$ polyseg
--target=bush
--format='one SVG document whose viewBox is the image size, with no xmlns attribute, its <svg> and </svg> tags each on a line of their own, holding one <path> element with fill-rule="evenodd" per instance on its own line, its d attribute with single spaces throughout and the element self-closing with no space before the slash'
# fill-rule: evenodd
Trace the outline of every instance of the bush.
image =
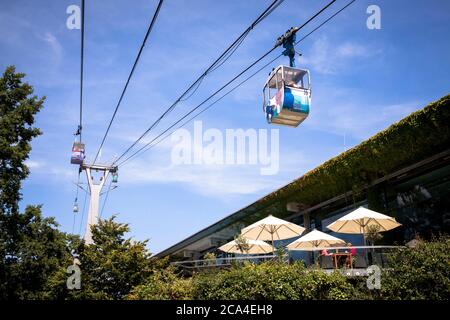
<svg viewBox="0 0 450 320">
<path fill-rule="evenodd" d="M 311 270 L 306 269 L 302 264 L 296 263 L 291 265 L 270 262 L 257 265 L 248 263 L 240 268 L 234 268 L 230 270 L 224 270 L 214 274 L 210 273 L 197 275 L 193 280 L 193 298 L 203 300 L 212 300 L 216 299 L 229 300 L 239 300 L 243 299 L 252 300 L 282 300 L 289 299 L 293 300 L 314 299 L 350 299 L 353 294 L 353 288 L 342 275 L 335 273 L 329 275 L 321 271 Z"/>
<path fill-rule="evenodd" d="M 155 270 L 153 274 L 145 284 L 135 287 L 130 293 L 127 298 L 131 300 L 187 300 L 192 298 L 191 293 L 192 290 L 191 285 L 191 279 L 183 279 L 178 276 L 173 267 L 169 267 L 159 270 Z"/>
<path fill-rule="evenodd" d="M 420 241 L 417 247 L 413 248 L 402 248 L 395 251 L 391 257 L 390 268 L 383 271 L 381 281 L 381 288 L 380 292 L 375 292 L 376 298 L 389 299 L 419 299 L 446 300 L 450 299 L 450 237 L 441 237 L 432 241 Z"/>
<path fill-rule="evenodd" d="M 185 279 L 180 277 L 168 263 L 155 267 L 151 277 L 142 285 L 135 287 L 129 295 L 127 299 L 187 299 L 210 300 L 320 300 L 337 299 L 341 300 L 356 299 L 385 299 L 389 300 L 400 299 L 419 299 L 448 300 L 450 296 L 450 270 L 449 265 L 450 237 L 442 237 L 431 242 L 421 241 L 416 248 L 400 248 L 392 253 L 390 267 L 382 270 L 380 290 L 368 290 L 365 277 L 346 278 L 338 272 L 328 274 L 318 269 L 306 268 L 300 261 L 290 265 L 280 262 L 268 262 L 260 264 L 245 263 L 226 270 L 209 269 L 205 272 L 194 274 L 191 278 Z"/>
</svg>

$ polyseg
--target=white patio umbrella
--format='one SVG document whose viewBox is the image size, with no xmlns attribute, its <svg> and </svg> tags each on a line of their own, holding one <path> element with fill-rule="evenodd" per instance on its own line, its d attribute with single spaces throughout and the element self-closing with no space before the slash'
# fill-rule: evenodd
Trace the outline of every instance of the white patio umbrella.
<svg viewBox="0 0 450 320">
<path fill-rule="evenodd" d="M 227 253 L 253 254 L 264 254 L 271 253 L 273 250 L 273 246 L 263 241 L 259 240 L 246 239 L 246 241 L 250 249 L 244 252 L 235 240 L 229 242 L 225 244 L 218 248 L 218 249 Z"/>
<path fill-rule="evenodd" d="M 296 240 L 288 245 L 287 248 L 290 250 L 297 250 L 312 251 L 316 248 L 321 247 L 328 247 L 341 244 L 344 245 L 347 243 L 343 240 L 325 233 L 318 230 L 314 230 Z"/>
<path fill-rule="evenodd" d="M 298 236 L 304 232 L 305 228 L 295 224 L 275 217 L 271 215 L 242 229 L 241 234 L 245 237 L 249 239 L 260 240 L 270 240 L 273 247 L 273 241 L 286 239 Z"/>
<path fill-rule="evenodd" d="M 372 226 L 379 226 L 381 232 L 387 231 L 395 228 L 401 225 L 394 218 L 377 212 L 363 207 L 359 207 L 359 208 L 340 218 L 334 222 L 327 226 L 327 228 L 333 231 L 338 233 L 359 234 L 363 234 L 364 240 L 365 244 L 365 234 L 367 234 L 368 228 Z"/>
</svg>

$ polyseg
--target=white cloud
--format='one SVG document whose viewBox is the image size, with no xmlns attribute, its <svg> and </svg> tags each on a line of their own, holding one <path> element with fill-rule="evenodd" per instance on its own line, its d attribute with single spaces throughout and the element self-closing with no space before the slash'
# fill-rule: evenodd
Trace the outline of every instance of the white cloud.
<svg viewBox="0 0 450 320">
<path fill-rule="evenodd" d="M 310 51 L 305 53 L 300 60 L 301 64 L 306 66 L 315 72 L 327 75 L 330 74 L 336 74 L 347 66 L 354 63 L 356 59 L 365 59 L 372 58 L 380 52 L 379 50 L 375 50 L 365 45 L 354 42 L 346 42 L 342 44 L 335 44 L 329 41 L 326 36 L 324 36 L 317 38 L 312 45 Z"/>
<path fill-rule="evenodd" d="M 376 104 L 378 105 L 371 104 L 369 109 L 366 106 L 369 102 L 359 100 L 347 101 L 340 99 L 330 97 L 333 103 L 324 103 L 321 105 L 328 105 L 333 107 L 325 110 L 317 108 L 310 118 L 307 124 L 315 129 L 324 131 L 339 135 L 348 135 L 359 140 L 366 139 L 387 127 L 395 121 L 398 121 L 417 109 L 422 103 L 414 101 L 398 104 Z"/>
<path fill-rule="evenodd" d="M 123 178 L 121 182 L 125 184 L 141 184 L 156 183 L 181 185 L 198 194 L 220 199 L 226 196 L 231 196 L 262 193 L 270 191 L 285 184 L 291 180 L 293 171 L 297 175 L 303 174 L 310 165 L 302 153 L 284 148 L 280 152 L 279 174 L 266 176 L 260 174 L 261 164 L 252 165 L 248 164 L 239 165 L 235 164 L 212 165 L 204 164 L 189 164 L 176 165 L 171 163 L 171 153 L 174 143 L 167 139 L 162 146 L 158 145 L 150 152 L 144 154 L 120 168 Z M 194 146 L 192 150 L 198 149 Z"/>
<path fill-rule="evenodd" d="M 306 65 L 313 70 L 320 73 L 325 74 L 334 74 L 336 71 L 336 67 L 333 63 L 329 63 L 330 55 L 331 50 L 329 48 L 329 44 L 326 37 L 320 37 L 313 43 L 311 51 L 307 56 L 308 57 L 303 56 L 300 60 L 302 64 Z"/>
<path fill-rule="evenodd" d="M 188 165 L 182 165 L 154 166 L 141 162 L 123 168 L 124 176 L 123 183 L 148 183 L 181 184 L 198 194 L 215 197 L 219 197 L 226 195 L 253 194 L 270 188 L 273 183 L 271 178 L 258 177 L 258 174 L 248 168 L 241 168 L 230 166 Z"/>
<path fill-rule="evenodd" d="M 38 160 L 27 160 L 26 164 L 30 169 L 32 177 L 36 178 L 28 181 L 34 181 L 31 183 L 39 184 L 43 184 L 54 183 L 58 184 L 65 183 L 76 180 L 77 171 L 74 170 L 68 166 L 63 166 L 52 164 L 47 163 L 46 161 Z"/>
<path fill-rule="evenodd" d="M 34 160 L 27 160 L 25 163 L 29 169 L 33 170 L 34 169 L 41 168 L 44 164 L 43 162 Z"/>
<path fill-rule="evenodd" d="M 368 47 L 356 43 L 352 43 L 348 42 L 350 43 L 345 43 L 337 47 L 336 51 L 337 55 L 344 58 L 365 57 L 371 56 L 373 53 L 373 51 L 369 50 Z"/>
<path fill-rule="evenodd" d="M 61 44 L 53 34 L 49 32 L 46 32 L 41 38 L 50 45 L 54 55 L 54 61 L 57 63 L 61 62 L 63 50 Z"/>
</svg>

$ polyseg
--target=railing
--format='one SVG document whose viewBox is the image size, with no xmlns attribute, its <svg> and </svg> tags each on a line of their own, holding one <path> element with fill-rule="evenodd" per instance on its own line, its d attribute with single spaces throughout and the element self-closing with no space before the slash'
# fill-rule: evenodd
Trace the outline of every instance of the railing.
<svg viewBox="0 0 450 320">
<path fill-rule="evenodd" d="M 234 257 L 222 257 L 211 259 L 206 259 L 183 261 L 171 262 L 172 265 L 188 269 L 216 268 L 227 267 L 248 261 L 255 263 L 259 263 L 267 261 L 276 260 L 283 261 L 287 263 L 289 262 L 289 256 L 285 253 L 282 257 L 275 255 L 249 255 Z M 308 250 L 303 250 L 301 251 L 319 252 L 325 249 L 330 252 L 340 250 L 349 251 L 350 248 L 353 248 L 360 252 L 354 257 L 357 261 L 356 263 L 352 262 L 352 269 L 355 264 L 356 268 L 364 268 L 370 264 L 377 264 L 384 267 L 387 265 L 387 252 L 379 252 L 387 249 L 404 248 L 399 246 L 386 246 L 354 246 L 350 247 L 346 246 L 338 247 L 318 247 Z M 324 264 L 320 260 L 319 263 L 320 267 L 324 269 L 335 269 L 334 259 L 332 263 Z M 361 254 L 361 250 L 364 252 Z"/>
<path fill-rule="evenodd" d="M 213 259 L 194 260 L 171 262 L 172 265 L 181 267 L 189 269 L 203 268 L 214 267 L 228 267 L 234 264 L 242 263 L 245 261 L 249 261 L 257 263 L 278 259 L 280 257 L 276 255 L 244 255 L 246 256 L 230 257 L 221 257 Z"/>
<path fill-rule="evenodd" d="M 348 247 L 350 246 L 334 247 L 316 247 L 310 250 L 302 250 L 305 251 L 320 251 L 325 249 L 328 250 L 348 250 L 352 248 L 359 249 L 382 249 L 389 248 L 387 249 L 398 248 L 403 248 L 403 246 L 399 246 L 381 245 L 375 245 L 373 246 L 354 246 Z"/>
</svg>

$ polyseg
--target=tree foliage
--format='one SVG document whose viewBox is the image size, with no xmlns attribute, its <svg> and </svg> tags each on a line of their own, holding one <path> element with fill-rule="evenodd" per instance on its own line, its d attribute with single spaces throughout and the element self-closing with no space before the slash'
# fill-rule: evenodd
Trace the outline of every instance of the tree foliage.
<svg viewBox="0 0 450 320">
<path fill-rule="evenodd" d="M 53 218 L 42 218 L 41 206 L 28 206 L 24 213 L 13 213 L 7 216 L 3 216 L 0 229 L 0 299 L 42 299 L 53 298 L 51 285 L 49 281 L 61 270 L 65 270 L 70 263 L 71 257 L 67 244 L 66 235 L 57 229 L 57 224 Z"/>
<path fill-rule="evenodd" d="M 30 143 L 33 138 L 41 134 L 39 129 L 33 127 L 35 115 L 41 110 L 45 98 L 38 99 L 33 93 L 33 87 L 21 80 L 26 76 L 22 73 L 15 73 L 15 68 L 11 65 L 5 71 L 0 79 L 0 211 L 4 213 L 12 212 L 16 213 L 18 210 L 18 203 L 21 197 L 20 191 L 21 183 L 29 174 L 29 170 L 25 163 L 28 158 L 31 147 Z"/>
<path fill-rule="evenodd" d="M 246 238 L 241 234 L 238 234 L 234 239 L 235 242 L 238 248 L 242 253 L 246 253 L 250 250 L 250 246 Z"/>
<path fill-rule="evenodd" d="M 182 277 L 172 266 L 160 265 L 143 284 L 134 288 L 128 297 L 130 299 L 185 299 L 212 300 L 326 300 L 330 299 L 349 300 L 371 299 L 398 300 L 414 300 L 418 299 L 445 300 L 450 299 L 450 270 L 449 265 L 450 237 L 441 237 L 428 241 L 421 241 L 416 248 L 399 248 L 391 253 L 389 267 L 382 269 L 381 277 L 381 288 L 369 290 L 367 286 L 367 277 L 346 277 L 337 271 L 328 274 L 319 269 L 313 268 L 306 268 L 302 263 L 287 264 L 283 262 L 273 261 L 260 264 L 246 263 L 227 269 L 209 269 L 203 272 L 194 273 L 190 278 Z"/>
<path fill-rule="evenodd" d="M 117 223 L 112 219 L 103 221 L 93 228 L 94 244 L 87 246 L 76 236 L 59 232 L 57 222 L 52 218 L 42 218 L 41 206 L 28 206 L 23 214 L 19 212 L 21 182 L 27 177 L 29 171 L 25 163 L 31 150 L 31 140 L 42 132 L 33 126 L 35 114 L 43 107 L 44 98 L 39 99 L 33 95 L 33 88 L 28 84 L 23 82 L 24 74 L 15 72 L 15 67 L 8 67 L 0 79 L 0 265 L 0 299 L 57 299 L 76 298 L 119 299 L 127 295 L 132 288 L 138 285 L 149 276 L 150 263 L 149 254 L 145 247 L 146 242 L 134 242 L 123 237 L 129 230 L 128 225 Z M 68 276 L 67 268 L 74 263 L 74 255 L 78 255 L 81 265 L 82 290 L 68 290 L 66 284 Z"/>
<path fill-rule="evenodd" d="M 366 234 L 365 236 L 367 241 L 372 245 L 374 245 L 383 238 L 383 236 L 380 231 L 380 229 L 381 229 L 379 225 L 371 225 L 367 227 Z"/>
<path fill-rule="evenodd" d="M 191 278 L 181 278 L 173 266 L 165 266 L 160 268 L 155 268 L 151 275 L 143 284 L 136 287 L 131 291 L 127 298 L 131 300 L 188 300 L 193 299 L 192 280 Z"/>
<path fill-rule="evenodd" d="M 125 238 L 125 234 L 129 231 L 129 226 L 115 221 L 115 216 L 107 220 L 100 220 L 99 224 L 92 226 L 93 244 L 89 245 L 82 243 L 75 250 L 80 262 L 81 274 L 81 290 L 71 290 L 68 294 L 68 298 L 101 299 L 121 299 L 128 295 L 132 288 L 141 284 L 151 275 L 152 265 L 150 258 L 150 254 L 146 248 L 147 241 L 140 242 Z"/>
<path fill-rule="evenodd" d="M 193 298 L 198 299 L 213 300 L 217 299 L 222 300 L 280 300 L 291 299 L 295 300 L 326 299 L 351 299 L 353 289 L 343 276 L 338 273 L 329 274 L 319 271 L 307 269 L 300 263 L 288 264 L 277 262 L 267 262 L 259 265 L 248 263 L 241 267 L 236 267 L 230 270 L 225 270 L 215 273 L 211 273 L 199 274 L 193 278 Z"/>
<path fill-rule="evenodd" d="M 54 218 L 42 218 L 41 206 L 27 206 L 24 213 L 19 213 L 20 190 L 22 181 L 30 173 L 25 163 L 31 150 L 31 140 L 40 134 L 39 129 L 33 127 L 35 114 L 43 107 L 44 98 L 39 99 L 33 95 L 33 88 L 27 83 L 23 83 L 24 73 L 15 73 L 15 68 L 11 66 L 7 68 L 0 79 L 0 299 L 40 299 L 48 297 L 47 292 L 48 280 L 69 260 L 70 254 L 66 246 L 66 235 L 58 230 Z"/>
<path fill-rule="evenodd" d="M 385 299 L 396 299 L 409 300 L 413 299 L 450 300 L 450 238 L 442 236 L 431 241 L 419 241 L 419 244 L 413 248 L 402 248 L 395 251 L 390 259 L 389 269 L 384 270 L 382 277 L 382 290 L 374 297 Z"/>
</svg>

